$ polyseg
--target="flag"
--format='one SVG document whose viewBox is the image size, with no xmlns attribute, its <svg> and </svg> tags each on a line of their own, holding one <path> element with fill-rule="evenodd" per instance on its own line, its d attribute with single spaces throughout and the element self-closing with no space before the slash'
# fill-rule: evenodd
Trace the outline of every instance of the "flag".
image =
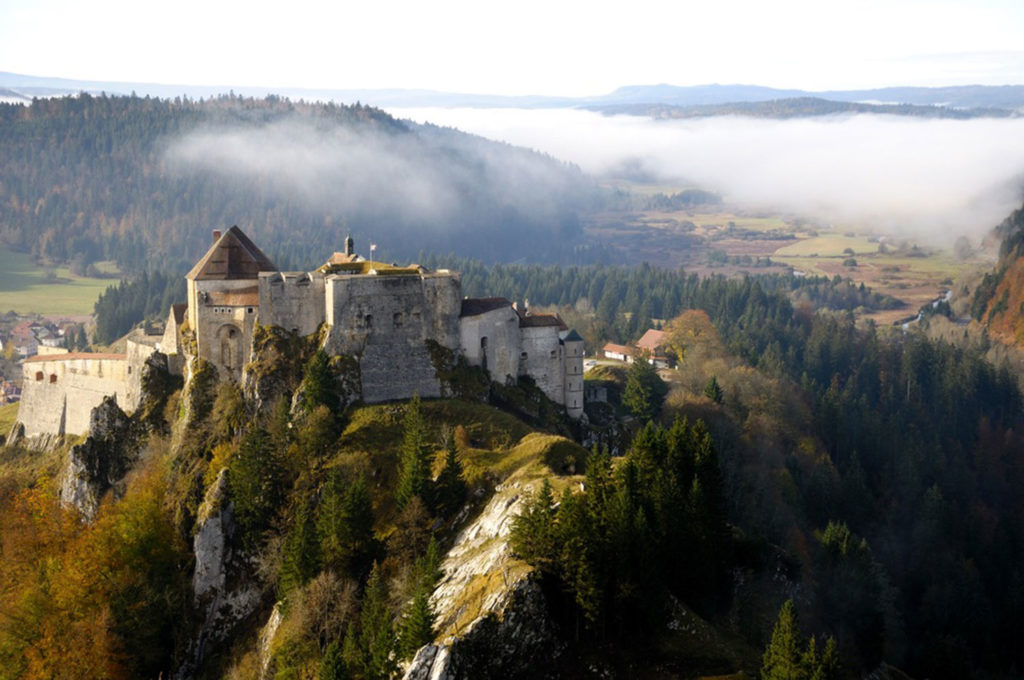
<svg viewBox="0 0 1024 680">
<path fill-rule="evenodd" d="M 373 251 L 377 248 L 376 244 L 371 243 L 370 246 L 370 251 L 372 255 Z"/>
</svg>

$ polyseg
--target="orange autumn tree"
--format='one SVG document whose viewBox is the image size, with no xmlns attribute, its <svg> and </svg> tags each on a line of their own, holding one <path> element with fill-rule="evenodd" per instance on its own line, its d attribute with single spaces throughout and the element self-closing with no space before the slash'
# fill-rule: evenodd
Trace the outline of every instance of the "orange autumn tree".
<svg viewBox="0 0 1024 680">
<path fill-rule="evenodd" d="M 83 525 L 77 513 L 60 507 L 51 484 L 23 491 L 1 512 L 3 539 L 0 573 L 3 600 L 0 604 L 0 664 L 2 677 L 46 678 L 107 678 L 152 677 L 169 670 L 161 667 L 169 657 L 176 621 L 182 620 L 183 558 L 185 552 L 164 507 L 164 488 L 155 474 L 137 479 L 121 501 L 104 503 L 94 525 Z"/>
<path fill-rule="evenodd" d="M 722 348 L 720 336 L 705 311 L 697 309 L 689 309 L 667 322 L 664 328 L 665 333 L 663 346 L 667 352 L 674 354 L 678 361 L 683 362 L 689 354 L 716 355 L 720 353 Z"/>
</svg>

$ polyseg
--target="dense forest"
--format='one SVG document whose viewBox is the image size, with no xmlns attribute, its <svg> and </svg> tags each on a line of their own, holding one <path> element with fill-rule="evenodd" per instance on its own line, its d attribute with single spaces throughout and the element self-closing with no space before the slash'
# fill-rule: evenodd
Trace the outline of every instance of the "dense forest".
<svg viewBox="0 0 1024 680">
<path fill-rule="evenodd" d="M 429 243 L 436 252 L 455 252 L 489 261 L 509 261 L 528 256 L 534 260 L 587 261 L 589 254 L 581 251 L 579 214 L 600 202 L 600 192 L 579 170 L 547 156 L 448 129 L 396 120 L 382 111 L 362 105 L 302 104 L 274 97 L 258 100 L 228 96 L 202 101 L 83 95 L 34 101 L 30 106 L 0 103 L 0 244 L 54 261 L 114 259 L 124 271 L 137 273 L 151 267 L 186 270 L 208 247 L 211 229 L 238 224 L 284 268 L 315 267 L 351 232 L 363 248 L 373 239 L 381 257 L 408 259 L 416 253 L 408 245 Z"/>
</svg>

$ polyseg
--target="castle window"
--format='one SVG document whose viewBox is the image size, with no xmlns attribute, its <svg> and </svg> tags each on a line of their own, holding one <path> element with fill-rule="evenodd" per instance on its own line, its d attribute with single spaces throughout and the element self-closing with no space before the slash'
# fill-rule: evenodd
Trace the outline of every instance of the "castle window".
<svg viewBox="0 0 1024 680">
<path fill-rule="evenodd" d="M 37 371 L 35 374 L 35 380 L 37 381 L 41 381 L 44 379 L 44 375 L 42 371 Z"/>
<path fill-rule="evenodd" d="M 528 358 L 528 353 L 526 352 L 522 352 L 520 356 L 520 360 L 522 361 L 526 361 Z"/>
<path fill-rule="evenodd" d="M 49 382 L 52 384 L 57 382 L 57 375 L 55 374 L 50 374 L 49 378 Z"/>
<path fill-rule="evenodd" d="M 557 354 L 556 350 L 551 350 L 550 355 L 551 358 L 556 358 Z"/>
<path fill-rule="evenodd" d="M 249 314 L 253 314 L 254 312 L 254 311 L 253 307 L 248 307 L 247 309 L 247 313 Z"/>
<path fill-rule="evenodd" d="M 127 373 L 130 375 L 132 372 L 132 368 L 133 367 L 129 366 L 127 368 Z"/>
<path fill-rule="evenodd" d="M 364 318 L 364 324 L 366 328 L 372 328 L 372 315 L 367 314 Z"/>
<path fill-rule="evenodd" d="M 402 313 L 397 311 L 393 316 L 393 322 L 394 328 L 401 328 L 403 324 Z"/>
</svg>

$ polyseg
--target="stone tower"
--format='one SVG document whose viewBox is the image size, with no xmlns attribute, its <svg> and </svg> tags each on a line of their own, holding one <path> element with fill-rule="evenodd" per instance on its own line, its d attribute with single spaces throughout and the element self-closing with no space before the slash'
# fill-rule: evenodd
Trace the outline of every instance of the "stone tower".
<svg viewBox="0 0 1024 680">
<path fill-rule="evenodd" d="M 274 264 L 236 225 L 224 232 L 214 231 L 214 242 L 204 256 L 186 276 L 188 292 L 188 325 L 195 338 L 197 355 L 218 367 L 223 375 L 238 379 L 247 360 L 259 306 L 259 273 L 276 271 Z"/>
</svg>

